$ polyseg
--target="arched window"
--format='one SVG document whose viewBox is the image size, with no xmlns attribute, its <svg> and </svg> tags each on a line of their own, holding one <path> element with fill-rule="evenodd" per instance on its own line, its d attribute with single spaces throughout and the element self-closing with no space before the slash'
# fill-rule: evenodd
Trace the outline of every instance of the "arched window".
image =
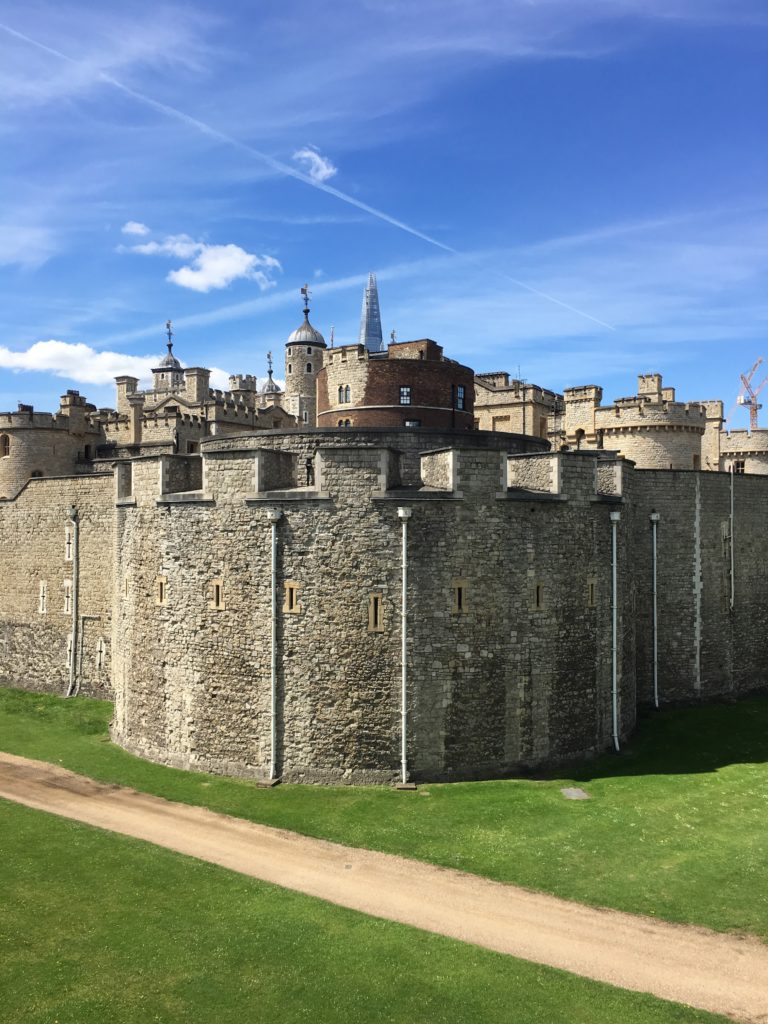
<svg viewBox="0 0 768 1024">
<path fill-rule="evenodd" d="M 10 454 L 10 437 L 5 434 L 0 435 L 0 458 L 8 457 Z"/>
<path fill-rule="evenodd" d="M 307 348 L 307 354 L 312 354 L 312 349 L 309 345 Z"/>
<path fill-rule="evenodd" d="M 311 374 L 312 370 L 312 365 L 309 361 L 306 365 L 306 372 Z"/>
<path fill-rule="evenodd" d="M 350 397 L 351 393 L 349 384 L 344 388 L 344 401 L 348 404 L 350 401 Z"/>
<path fill-rule="evenodd" d="M 585 431 L 580 428 L 575 431 L 576 449 L 579 450 L 585 437 Z"/>
<path fill-rule="evenodd" d="M 344 400 L 344 390 L 343 386 L 340 385 L 338 389 L 338 402 L 343 404 Z"/>
<path fill-rule="evenodd" d="M 351 423 L 350 419 L 346 419 L 344 422 L 344 426 L 347 427 L 348 427 L 352 424 Z"/>
<path fill-rule="evenodd" d="M 339 419 L 338 422 L 337 426 L 339 427 L 343 427 L 344 426 L 344 422 L 343 419 Z"/>
</svg>

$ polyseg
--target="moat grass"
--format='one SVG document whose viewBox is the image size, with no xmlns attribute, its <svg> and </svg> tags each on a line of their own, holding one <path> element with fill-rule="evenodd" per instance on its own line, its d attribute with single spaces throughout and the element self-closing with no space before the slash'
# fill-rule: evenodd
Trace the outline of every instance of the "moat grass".
<svg viewBox="0 0 768 1024">
<path fill-rule="evenodd" d="M 67 699 L 0 689 L 0 750 L 56 763 L 94 778 L 333 841 L 409 856 L 588 903 L 724 930 L 749 932 L 768 940 L 768 699 L 672 710 L 645 716 L 626 751 L 586 764 L 566 778 L 423 785 L 415 792 L 397 792 L 388 788 L 284 786 L 262 791 L 249 782 L 171 769 L 142 761 L 110 743 L 106 732 L 112 705 L 83 698 Z M 592 799 L 579 801 L 565 800 L 560 787 L 580 785 Z"/>
<path fill-rule="evenodd" d="M 4 1024 L 144 1024 L 148 1022 L 218 1024 L 261 1022 L 332 1024 L 411 1024 L 415 1022 L 463 1024 L 615 1024 L 714 1024 L 725 1019 L 639 994 L 624 991 L 327 904 L 143 843 L 0 801 L 3 910 L 0 919 L 0 1020 Z"/>
</svg>

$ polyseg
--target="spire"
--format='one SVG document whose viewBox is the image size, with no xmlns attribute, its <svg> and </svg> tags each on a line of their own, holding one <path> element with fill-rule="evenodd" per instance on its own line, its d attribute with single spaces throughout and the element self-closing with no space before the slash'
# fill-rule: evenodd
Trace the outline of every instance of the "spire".
<svg viewBox="0 0 768 1024">
<path fill-rule="evenodd" d="M 364 345 L 371 352 L 383 352 L 383 343 L 380 312 L 376 275 L 370 272 L 367 286 L 364 293 L 359 336 L 359 343 Z"/>
</svg>

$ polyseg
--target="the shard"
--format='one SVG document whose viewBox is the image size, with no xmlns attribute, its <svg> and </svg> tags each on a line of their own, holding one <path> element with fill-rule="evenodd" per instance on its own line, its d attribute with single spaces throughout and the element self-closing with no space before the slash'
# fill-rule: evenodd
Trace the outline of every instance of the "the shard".
<svg viewBox="0 0 768 1024">
<path fill-rule="evenodd" d="M 380 352 L 384 350 L 377 284 L 375 274 L 370 273 L 367 286 L 364 293 L 358 343 L 365 345 L 369 352 Z"/>
</svg>

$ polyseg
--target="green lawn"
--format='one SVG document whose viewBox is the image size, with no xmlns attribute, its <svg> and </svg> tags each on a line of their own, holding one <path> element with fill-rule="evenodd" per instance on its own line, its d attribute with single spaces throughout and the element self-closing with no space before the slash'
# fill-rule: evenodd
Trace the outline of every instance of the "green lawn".
<svg viewBox="0 0 768 1024">
<path fill-rule="evenodd" d="M 0 749 L 61 764 L 92 777 L 339 842 L 397 853 L 465 870 L 581 901 L 724 930 L 748 931 L 768 940 L 768 700 L 662 712 L 644 720 L 630 750 L 592 762 L 569 778 L 539 781 L 523 780 L 423 786 L 413 794 L 378 788 L 286 786 L 264 791 L 247 782 L 165 768 L 133 757 L 109 743 L 106 730 L 112 706 L 83 698 L 69 700 L 8 690 L 0 691 Z M 565 801 L 559 788 L 576 783 L 592 795 L 589 801 Z"/>
<path fill-rule="evenodd" d="M 627 992 L 329 905 L 136 841 L 0 801 L 0 901 L 0 1021 L 4 1024 L 172 1024 L 294 1024 L 376 1024 L 380 1022 L 474 1024 L 691 1024 L 726 1020 L 646 996 Z"/>
</svg>

